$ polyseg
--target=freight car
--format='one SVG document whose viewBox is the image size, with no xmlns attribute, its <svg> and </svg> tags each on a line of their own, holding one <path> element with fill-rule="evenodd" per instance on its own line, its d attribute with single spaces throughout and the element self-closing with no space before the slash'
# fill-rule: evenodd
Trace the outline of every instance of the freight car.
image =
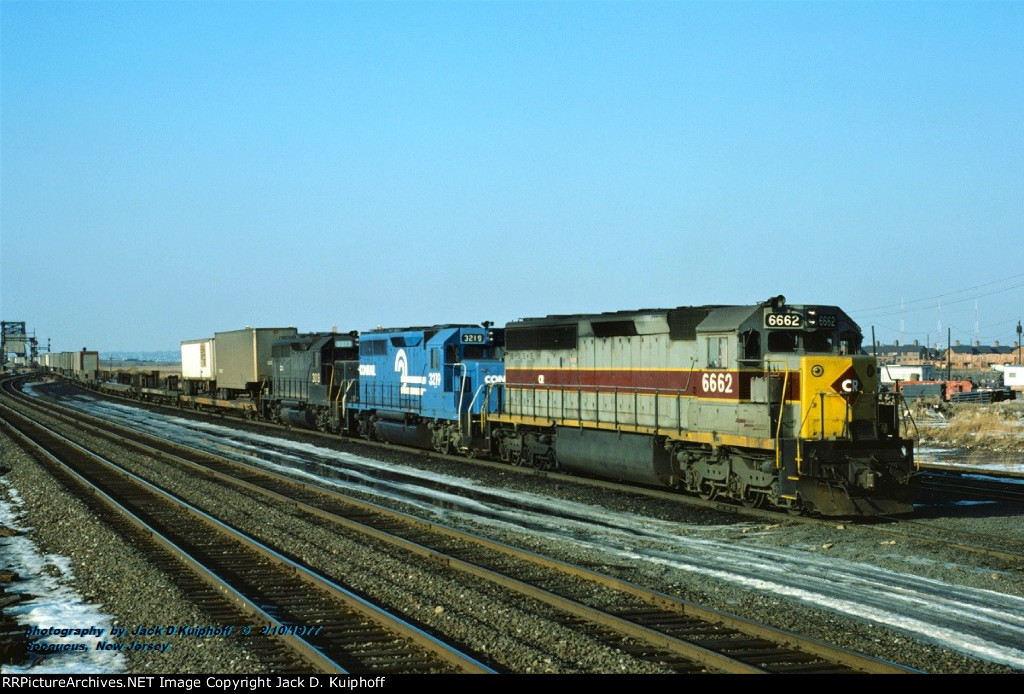
<svg viewBox="0 0 1024 694">
<path fill-rule="evenodd" d="M 906 402 L 923 399 L 948 402 L 958 400 L 960 394 L 970 394 L 974 389 L 974 383 L 969 380 L 908 380 L 895 382 L 895 388 L 903 397 Z"/>
<path fill-rule="evenodd" d="M 298 330 L 294 327 L 276 328 L 247 328 L 215 333 L 214 337 L 189 340 L 181 342 L 182 368 L 178 404 L 192 409 L 211 408 L 234 411 L 250 418 L 259 417 L 264 406 L 262 402 L 263 396 L 268 393 L 273 373 L 272 347 L 275 340 L 295 336 Z"/>
<path fill-rule="evenodd" d="M 909 484 L 914 472 L 913 443 L 900 437 L 899 407 L 893 395 L 879 393 L 877 361 L 861 352 L 861 330 L 836 306 L 788 306 L 782 296 L 755 306 L 707 306 L 528 319 L 506 325 L 504 408 L 484 422 L 495 456 L 505 461 L 687 490 L 708 499 L 727 498 L 748 506 L 768 505 L 798 513 L 845 516 L 899 513 L 911 510 Z"/>
<path fill-rule="evenodd" d="M 217 332 L 212 339 L 189 340 L 182 342 L 182 384 L 186 396 L 204 395 L 222 400 L 230 400 L 242 397 L 257 399 L 271 377 L 272 360 L 271 356 L 272 346 L 275 340 L 296 335 L 298 330 L 294 327 L 278 328 L 246 328 L 240 330 Z"/>
<path fill-rule="evenodd" d="M 100 371 L 99 352 L 84 349 L 74 352 L 55 352 L 42 354 L 40 358 L 40 365 L 46 371 L 57 374 L 66 378 L 88 384 L 94 384 L 100 380 Z"/>
</svg>

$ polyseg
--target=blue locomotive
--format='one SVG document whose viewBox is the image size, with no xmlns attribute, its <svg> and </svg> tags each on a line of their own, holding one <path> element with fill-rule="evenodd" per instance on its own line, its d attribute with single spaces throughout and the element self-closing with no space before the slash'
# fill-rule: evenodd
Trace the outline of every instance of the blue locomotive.
<svg viewBox="0 0 1024 694">
<path fill-rule="evenodd" d="M 480 435 L 479 421 L 482 413 L 499 411 L 501 402 L 492 386 L 504 382 L 503 345 L 504 331 L 485 323 L 481 325 L 444 325 L 365 332 L 360 335 L 358 396 L 348 405 L 354 428 L 362 437 L 447 453 L 455 451 L 468 452 L 482 446 L 472 438 Z"/>
</svg>

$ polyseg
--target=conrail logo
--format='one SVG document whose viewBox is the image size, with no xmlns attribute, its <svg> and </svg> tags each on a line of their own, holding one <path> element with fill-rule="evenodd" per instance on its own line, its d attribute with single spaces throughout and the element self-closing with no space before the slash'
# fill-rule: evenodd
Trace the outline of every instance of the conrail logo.
<svg viewBox="0 0 1024 694">
<path fill-rule="evenodd" d="M 842 394 L 855 394 L 863 392 L 862 385 L 852 365 L 836 380 L 832 383 L 831 387 L 836 391 Z"/>
<path fill-rule="evenodd" d="M 404 349 L 399 349 L 396 355 L 395 362 L 395 371 L 399 373 L 401 382 L 400 393 L 404 395 L 422 396 L 426 389 L 424 386 L 427 380 L 425 376 L 412 376 L 408 375 L 408 360 Z"/>
</svg>

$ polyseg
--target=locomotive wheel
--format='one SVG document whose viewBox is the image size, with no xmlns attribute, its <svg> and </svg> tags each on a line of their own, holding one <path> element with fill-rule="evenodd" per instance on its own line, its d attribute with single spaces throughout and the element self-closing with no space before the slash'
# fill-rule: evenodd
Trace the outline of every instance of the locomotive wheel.
<svg viewBox="0 0 1024 694">
<path fill-rule="evenodd" d="M 524 447 L 517 459 L 513 464 L 519 466 L 532 467 L 534 466 L 533 453 L 530 449 Z"/>
<path fill-rule="evenodd" d="M 699 485 L 698 497 L 704 500 L 710 501 L 716 498 L 718 494 L 718 490 L 708 482 L 702 479 Z"/>
<path fill-rule="evenodd" d="M 741 500 L 742 505 L 747 508 L 761 508 L 764 504 L 765 497 L 763 494 L 754 492 L 750 492 L 744 494 Z"/>
<path fill-rule="evenodd" d="M 550 450 L 547 454 L 535 457 L 534 465 L 537 470 L 556 470 L 556 460 L 554 451 Z"/>
</svg>

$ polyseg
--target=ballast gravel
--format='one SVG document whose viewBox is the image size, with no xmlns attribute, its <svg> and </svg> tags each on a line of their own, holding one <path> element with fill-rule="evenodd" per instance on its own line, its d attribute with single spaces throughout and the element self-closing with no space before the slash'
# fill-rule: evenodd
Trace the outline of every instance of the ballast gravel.
<svg viewBox="0 0 1024 694">
<path fill-rule="evenodd" d="M 255 509 L 241 494 L 219 490 L 212 502 L 232 520 L 259 528 L 264 537 L 294 547 L 295 556 L 318 569 L 339 577 L 352 589 L 380 596 L 413 620 L 462 643 L 501 671 L 527 673 L 653 673 L 669 671 L 630 657 L 627 650 L 605 646 L 562 625 L 547 607 L 522 604 L 439 571 L 433 563 L 368 554 L 358 540 L 327 533 L 272 509 Z M 202 624 L 207 621 L 198 607 L 143 559 L 138 552 L 71 497 L 11 441 L 0 434 L 0 450 L 7 468 L 0 493 L 11 495 L 21 511 L 17 521 L 41 551 L 69 557 L 73 583 L 82 596 L 113 616 L 113 624 Z M 652 566 L 645 569 L 622 568 L 622 577 L 672 595 L 920 669 L 937 673 L 1005 673 L 1011 670 L 949 650 L 915 642 L 892 631 L 742 589 L 706 576 L 690 575 L 683 578 Z M 477 481 L 558 496 L 584 503 L 627 509 L 638 515 L 675 519 L 687 525 L 751 522 L 711 510 L 566 483 L 553 486 L 538 479 L 399 454 L 379 454 L 398 463 L 424 466 L 441 473 L 470 475 Z M 822 547 L 838 540 L 845 555 L 902 570 L 915 560 L 898 552 L 931 551 L 928 575 L 986 588 L 986 576 L 964 576 L 954 568 L 963 559 L 950 551 L 907 546 L 880 551 L 877 536 L 791 523 L 783 515 L 778 523 L 765 522 L 760 541 L 781 546 Z M 164 653 L 125 653 L 124 670 L 135 674 L 266 673 L 269 667 L 254 660 L 242 641 L 221 638 L 184 641 Z M 139 455 L 130 464 L 153 474 L 184 497 L 201 501 L 212 492 L 188 474 L 175 473 Z M 935 522 L 960 532 L 1012 532 L 1024 539 L 1022 524 L 996 530 L 983 514 L 955 519 L 939 518 Z M 607 563 L 583 548 L 568 544 L 533 547 L 558 558 L 592 566 Z M 1024 596 L 1024 575 L 1003 571 L 1001 590 Z M 524 537 L 496 537 L 522 543 Z M 945 563 L 939 552 L 951 552 Z M 602 566 L 610 574 L 617 568 Z"/>
</svg>

